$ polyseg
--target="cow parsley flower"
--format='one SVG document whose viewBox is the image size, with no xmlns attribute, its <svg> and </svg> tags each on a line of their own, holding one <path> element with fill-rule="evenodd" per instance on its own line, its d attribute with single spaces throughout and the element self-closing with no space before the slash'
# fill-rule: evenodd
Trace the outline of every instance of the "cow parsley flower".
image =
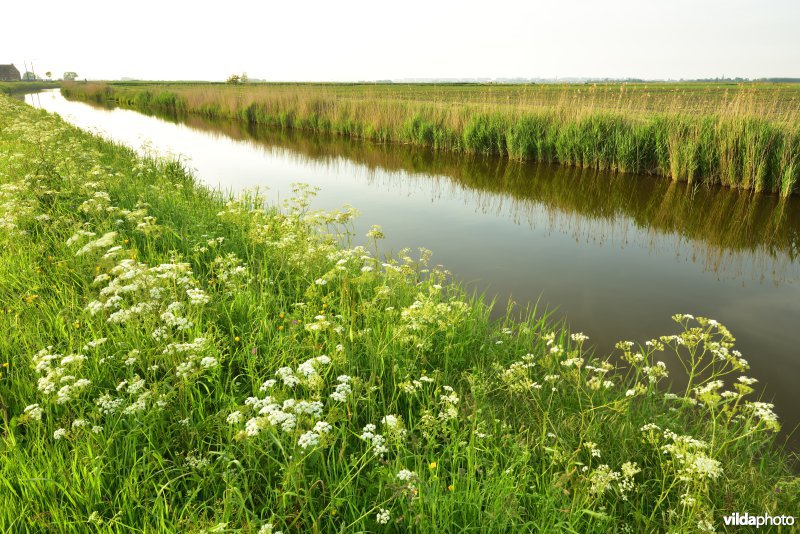
<svg viewBox="0 0 800 534">
<path fill-rule="evenodd" d="M 312 447 L 318 445 L 319 441 L 319 434 L 313 431 L 308 431 L 301 435 L 298 441 L 298 445 L 303 449 L 307 449 L 308 447 Z"/>
<path fill-rule="evenodd" d="M 397 474 L 397 478 L 402 481 L 405 482 L 411 481 L 417 478 L 417 474 L 413 471 L 405 469 L 401 469 Z"/>
<path fill-rule="evenodd" d="M 27 418 L 29 420 L 41 421 L 42 415 L 42 410 L 39 404 L 31 404 L 25 408 L 23 413 Z"/>
<path fill-rule="evenodd" d="M 390 513 L 389 511 L 383 508 L 381 508 L 378 513 L 377 512 L 376 519 L 377 523 L 382 524 L 387 524 L 391 518 Z"/>
</svg>

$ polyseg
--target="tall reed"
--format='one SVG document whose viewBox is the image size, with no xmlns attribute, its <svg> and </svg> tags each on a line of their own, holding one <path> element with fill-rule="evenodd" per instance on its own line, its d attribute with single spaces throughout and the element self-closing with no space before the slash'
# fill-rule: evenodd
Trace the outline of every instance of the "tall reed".
<svg viewBox="0 0 800 534">
<path fill-rule="evenodd" d="M 65 96 L 175 114 L 197 114 L 205 117 L 232 119 L 284 129 L 294 129 L 430 147 L 439 150 L 496 155 L 513 159 L 551 162 L 616 172 L 660 175 L 691 183 L 714 184 L 788 196 L 800 190 L 800 124 L 795 106 L 796 90 L 781 85 L 741 86 L 732 95 L 727 88 L 679 86 L 674 90 L 620 85 L 608 87 L 444 86 L 259 85 L 242 87 L 206 84 L 141 85 L 71 84 L 61 89 Z"/>
</svg>

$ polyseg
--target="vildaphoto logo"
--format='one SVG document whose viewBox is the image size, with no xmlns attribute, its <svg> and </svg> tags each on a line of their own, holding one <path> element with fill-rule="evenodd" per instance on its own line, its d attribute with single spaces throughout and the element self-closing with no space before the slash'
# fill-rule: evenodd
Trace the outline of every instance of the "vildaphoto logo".
<svg viewBox="0 0 800 534">
<path fill-rule="evenodd" d="M 752 515 L 748 513 L 741 514 L 737 512 L 730 515 L 722 517 L 726 526 L 754 526 L 759 529 L 762 526 L 791 526 L 795 524 L 795 518 L 792 516 L 771 516 L 766 514 L 760 515 Z"/>
</svg>

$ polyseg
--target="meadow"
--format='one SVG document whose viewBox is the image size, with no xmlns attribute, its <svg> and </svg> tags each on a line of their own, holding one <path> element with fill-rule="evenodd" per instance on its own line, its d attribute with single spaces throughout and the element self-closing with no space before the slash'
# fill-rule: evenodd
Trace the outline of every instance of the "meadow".
<svg viewBox="0 0 800 534">
<path fill-rule="evenodd" d="M 178 161 L 138 157 L 133 151 L 72 127 L 59 118 L 0 95 L 0 415 L 0 529 L 15 532 L 427 532 L 432 531 L 713 532 L 731 512 L 790 516 L 799 509 L 800 489 L 796 458 L 777 444 L 778 418 L 747 375 L 748 361 L 735 349 L 733 333 L 713 319 L 677 313 L 673 330 L 646 340 L 620 341 L 615 355 L 597 355 L 585 335 L 570 331 L 537 308 L 491 316 L 492 303 L 469 293 L 424 250 L 382 258 L 378 251 L 383 231 L 373 226 L 361 247 L 352 234 L 353 207 L 326 212 L 309 209 L 314 190 L 298 183 L 294 197 L 275 207 L 258 191 L 230 199 L 198 185 Z M 678 375 L 684 387 L 669 387 Z M 681 365 L 666 366 L 672 354 Z"/>
<path fill-rule="evenodd" d="M 615 172 L 658 175 L 695 184 L 713 184 L 789 196 L 800 189 L 800 123 L 797 116 L 800 91 L 797 84 L 761 83 L 733 84 L 684 83 L 553 85 L 305 84 L 81 83 L 64 85 L 62 92 L 65 96 L 175 114 L 195 114 L 211 118 L 231 119 L 285 129 L 298 129 L 390 142 L 432 147 L 437 150 L 496 155 L 513 159 L 550 162 Z"/>
</svg>

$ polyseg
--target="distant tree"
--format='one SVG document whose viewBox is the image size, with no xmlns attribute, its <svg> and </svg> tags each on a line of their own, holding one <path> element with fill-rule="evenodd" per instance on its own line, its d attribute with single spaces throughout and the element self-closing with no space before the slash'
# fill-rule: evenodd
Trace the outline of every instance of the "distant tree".
<svg viewBox="0 0 800 534">
<path fill-rule="evenodd" d="M 28 71 L 26 71 L 23 76 L 22 79 L 25 81 L 36 81 L 38 78 L 35 73 Z"/>
<path fill-rule="evenodd" d="M 75 72 L 69 71 L 64 73 L 63 78 L 66 81 L 74 81 L 78 78 L 78 74 Z"/>
<path fill-rule="evenodd" d="M 246 72 L 243 72 L 240 76 L 240 82 L 243 83 L 248 83 L 249 79 L 249 78 Z"/>
<path fill-rule="evenodd" d="M 226 83 L 233 84 L 238 84 L 242 81 L 241 80 L 240 76 L 237 74 L 232 74 L 226 81 Z"/>
<path fill-rule="evenodd" d="M 50 81 L 52 77 L 52 73 L 49 71 L 48 70 L 45 74 L 48 80 L 49 81 Z"/>
</svg>

